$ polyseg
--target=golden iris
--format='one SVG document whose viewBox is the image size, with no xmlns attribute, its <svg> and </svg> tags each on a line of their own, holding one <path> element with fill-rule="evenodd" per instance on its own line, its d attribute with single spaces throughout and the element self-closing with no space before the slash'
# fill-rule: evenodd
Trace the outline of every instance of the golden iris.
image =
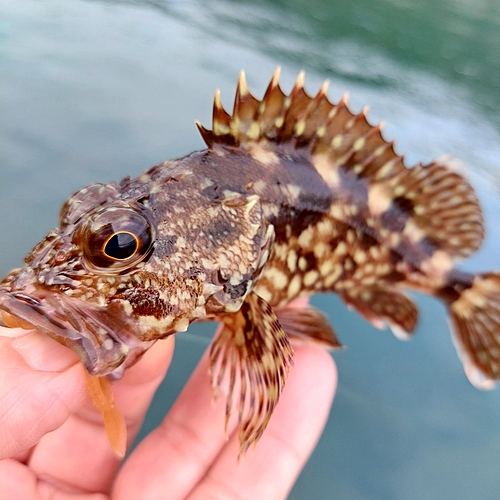
<svg viewBox="0 0 500 500">
<path fill-rule="evenodd" d="M 109 207 L 95 214 L 89 222 L 82 228 L 80 245 L 82 245 L 86 264 L 93 269 L 120 272 L 127 270 L 147 258 L 150 254 L 153 247 L 154 237 L 154 228 L 146 216 L 141 210 L 130 207 Z"/>
</svg>

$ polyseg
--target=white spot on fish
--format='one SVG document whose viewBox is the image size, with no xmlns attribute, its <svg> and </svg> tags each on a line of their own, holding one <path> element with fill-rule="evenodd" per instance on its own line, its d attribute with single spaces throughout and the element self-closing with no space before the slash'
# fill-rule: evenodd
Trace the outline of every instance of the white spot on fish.
<svg viewBox="0 0 500 500">
<path fill-rule="evenodd" d="M 334 137 L 331 142 L 331 145 L 334 150 L 339 149 L 342 144 L 343 140 L 343 136 L 340 134 L 339 134 L 335 136 Z"/>
<path fill-rule="evenodd" d="M 273 152 L 265 149 L 260 146 L 256 145 L 252 145 L 251 150 L 250 148 L 250 153 L 254 159 L 264 165 L 269 166 L 275 165 L 279 163 L 279 159 L 277 155 Z"/>
<path fill-rule="evenodd" d="M 322 276 L 325 277 L 332 271 L 334 267 L 334 263 L 332 260 L 328 259 L 319 265 L 319 271 Z"/>
<path fill-rule="evenodd" d="M 343 241 L 341 241 L 336 247 L 334 253 L 339 256 L 346 255 L 347 253 L 347 246 L 345 242 Z"/>
<path fill-rule="evenodd" d="M 418 243 L 426 236 L 424 231 L 418 227 L 414 220 L 409 219 L 406 223 L 402 233 L 407 236 L 409 240 L 413 243 Z"/>
<path fill-rule="evenodd" d="M 369 209 L 374 216 L 378 216 L 384 213 L 390 206 L 393 198 L 389 195 L 386 188 L 380 185 L 376 184 L 369 188 L 368 193 L 368 205 Z"/>
<path fill-rule="evenodd" d="M 367 256 L 365 252 L 360 249 L 357 249 L 354 253 L 353 258 L 355 262 L 359 265 L 364 264 L 367 260 Z"/>
<path fill-rule="evenodd" d="M 299 270 L 304 271 L 307 269 L 307 260 L 303 257 L 301 256 L 298 261 Z"/>
<path fill-rule="evenodd" d="M 290 282 L 288 288 L 287 294 L 289 298 L 290 298 L 294 297 L 298 295 L 302 287 L 302 281 L 300 275 L 295 275 Z"/>
<path fill-rule="evenodd" d="M 262 285 L 259 285 L 256 290 L 256 293 L 263 299 L 267 302 L 270 302 L 273 296 L 270 290 L 266 287 Z"/>
<path fill-rule="evenodd" d="M 405 193 L 406 189 L 406 187 L 402 185 L 398 185 L 394 190 L 394 195 L 395 197 L 399 197 L 403 195 Z"/>
<path fill-rule="evenodd" d="M 443 279 L 447 272 L 453 268 L 453 263 L 451 259 L 447 253 L 441 250 L 436 250 L 431 257 L 422 262 L 421 269 L 426 273 Z"/>
<path fill-rule="evenodd" d="M 259 138 L 260 132 L 260 128 L 259 123 L 254 121 L 251 125 L 247 132 L 247 137 L 250 139 L 255 140 Z"/>
<path fill-rule="evenodd" d="M 313 251 L 314 255 L 317 259 L 320 259 L 326 255 L 327 255 L 330 250 L 330 245 L 324 242 L 321 241 L 315 244 Z"/>
<path fill-rule="evenodd" d="M 311 270 L 304 275 L 303 282 L 304 286 L 309 287 L 310 287 L 314 284 L 317 279 L 319 275 L 318 271 L 316 270 Z"/>
<path fill-rule="evenodd" d="M 105 339 L 102 345 L 106 350 L 110 350 L 113 348 L 114 344 L 113 340 L 109 337 Z M 105 333 L 107 333 L 106 331 Z"/>
<path fill-rule="evenodd" d="M 303 134 L 305 130 L 306 123 L 304 120 L 300 120 L 296 123 L 295 128 L 295 133 L 298 137 L 299 136 Z"/>
<path fill-rule="evenodd" d="M 379 170 L 376 175 L 376 179 L 379 180 L 383 179 L 393 170 L 395 162 L 396 162 L 397 158 L 394 158 L 384 164 Z"/>
<path fill-rule="evenodd" d="M 287 275 L 277 268 L 272 267 L 265 270 L 265 274 L 268 279 L 273 283 L 274 287 L 278 290 L 283 290 L 287 285 L 289 280 Z"/>
<path fill-rule="evenodd" d="M 353 150 L 356 152 L 362 150 L 366 143 L 366 139 L 364 137 L 360 137 L 354 142 L 353 146 Z"/>
<path fill-rule="evenodd" d="M 313 237 L 313 229 L 310 225 L 307 229 L 303 230 L 299 236 L 298 241 L 299 246 L 305 249 L 309 248 Z"/>
<path fill-rule="evenodd" d="M 286 187 L 292 201 L 296 201 L 298 198 L 301 190 L 299 186 L 295 184 L 288 184 Z"/>
<path fill-rule="evenodd" d="M 291 249 L 288 254 L 287 257 L 287 266 L 291 273 L 295 273 L 297 266 L 297 255 L 295 251 L 296 250 Z"/>
<path fill-rule="evenodd" d="M 334 268 L 332 270 L 329 275 L 325 277 L 324 282 L 325 287 L 328 288 L 338 281 L 343 272 L 342 266 L 339 264 L 335 264 Z"/>
</svg>

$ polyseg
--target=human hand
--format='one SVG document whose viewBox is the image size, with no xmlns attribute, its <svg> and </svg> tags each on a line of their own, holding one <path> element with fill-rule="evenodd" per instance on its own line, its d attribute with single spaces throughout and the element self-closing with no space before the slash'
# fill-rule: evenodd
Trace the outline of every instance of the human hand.
<svg viewBox="0 0 500 500">
<path fill-rule="evenodd" d="M 267 429 L 257 445 L 238 460 L 239 444 L 236 429 L 236 417 L 230 420 L 226 434 L 223 429 L 225 402 L 223 396 L 213 405 L 206 353 L 165 420 L 128 457 L 120 470 L 120 461 L 111 450 L 102 423 L 102 416 L 93 406 L 87 393 L 83 367 L 74 353 L 41 333 L 1 329 L 0 334 L 22 334 L 16 338 L 0 337 L 0 460 L 0 498 L 26 500 L 52 498 L 105 500 L 169 499 L 246 498 L 278 499 L 286 496 L 312 450 L 326 421 L 336 385 L 336 370 L 330 355 L 321 348 L 310 345 L 295 345 L 295 365 L 290 371 L 286 386 Z M 127 423 L 129 444 L 137 433 L 156 389 L 166 373 L 173 353 L 174 341 L 172 337 L 155 344 L 136 365 L 127 370 L 123 379 L 113 385 L 114 398 Z"/>
</svg>

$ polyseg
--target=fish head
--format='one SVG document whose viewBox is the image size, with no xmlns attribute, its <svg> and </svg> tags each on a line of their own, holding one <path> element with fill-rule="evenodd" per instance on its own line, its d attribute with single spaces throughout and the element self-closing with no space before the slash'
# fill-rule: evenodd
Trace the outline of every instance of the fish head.
<svg viewBox="0 0 500 500">
<path fill-rule="evenodd" d="M 199 196 L 200 192 L 188 183 L 179 187 L 179 181 L 161 181 L 161 190 L 151 184 L 124 180 L 121 184 L 94 184 L 79 191 L 67 200 L 61 209 L 59 227 L 50 231 L 25 258 L 25 266 L 10 272 L 0 283 L 0 306 L 4 325 L 38 329 L 76 352 L 91 375 L 118 377 L 156 340 L 187 329 L 192 321 L 215 319 L 238 310 L 267 262 L 274 237 L 274 227 L 264 224 L 259 197 L 232 194 L 220 203 Z M 183 207 L 181 219 L 174 207 Z M 190 183 L 194 176 L 186 176 Z"/>
<path fill-rule="evenodd" d="M 137 200 L 121 200 L 119 187 L 114 184 L 94 184 L 79 191 L 67 200 L 60 211 L 60 227 L 52 230 L 25 258 L 25 266 L 11 271 L 0 283 L 0 307 L 5 325 L 37 329 L 77 352 L 90 374 L 99 376 L 113 374 L 119 377 L 125 359 L 129 364 L 152 343 L 144 339 L 144 327 L 127 300 L 119 297 L 137 284 L 134 278 L 150 257 L 154 249 L 155 229 L 149 210 Z"/>
</svg>

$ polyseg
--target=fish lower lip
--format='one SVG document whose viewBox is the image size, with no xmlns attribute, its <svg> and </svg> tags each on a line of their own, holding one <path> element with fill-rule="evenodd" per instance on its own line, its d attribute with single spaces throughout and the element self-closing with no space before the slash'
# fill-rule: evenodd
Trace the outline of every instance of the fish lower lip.
<svg viewBox="0 0 500 500">
<path fill-rule="evenodd" d="M 32 324 L 25 321 L 5 311 L 1 311 L 0 320 L 0 326 L 4 326 L 8 328 L 21 328 L 25 330 L 30 330 L 35 328 Z"/>
</svg>

